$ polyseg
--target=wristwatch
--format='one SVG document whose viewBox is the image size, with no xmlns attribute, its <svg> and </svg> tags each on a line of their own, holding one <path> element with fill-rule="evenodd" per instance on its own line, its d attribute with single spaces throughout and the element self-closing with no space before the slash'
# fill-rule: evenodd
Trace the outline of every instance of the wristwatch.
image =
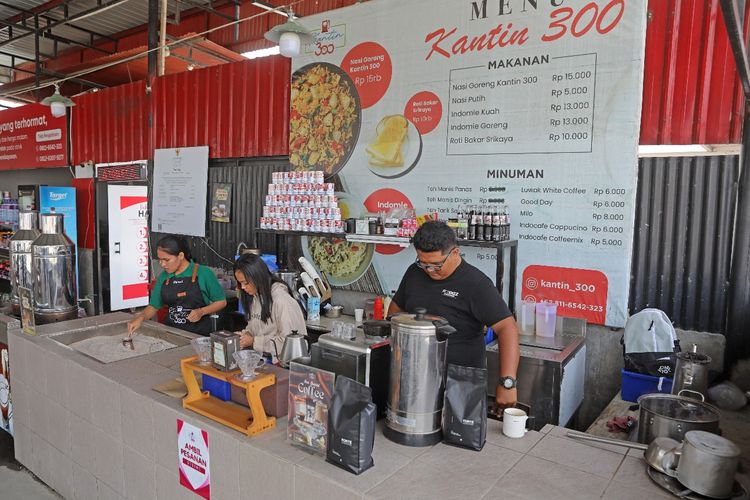
<svg viewBox="0 0 750 500">
<path fill-rule="evenodd" d="M 510 376 L 503 376 L 499 378 L 499 382 L 500 386 L 508 390 L 515 388 L 516 388 L 517 384 L 517 383 L 516 379 Z"/>
</svg>

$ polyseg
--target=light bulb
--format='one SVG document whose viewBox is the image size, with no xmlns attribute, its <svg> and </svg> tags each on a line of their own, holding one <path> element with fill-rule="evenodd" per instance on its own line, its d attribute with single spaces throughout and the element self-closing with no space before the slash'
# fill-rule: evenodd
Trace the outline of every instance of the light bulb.
<svg viewBox="0 0 750 500">
<path fill-rule="evenodd" d="M 279 46 L 281 55 L 288 57 L 298 56 L 300 54 L 301 44 L 300 38 L 298 34 L 294 32 L 283 32 L 279 40 Z"/>
<path fill-rule="evenodd" d="M 53 102 L 50 106 L 52 116 L 57 118 L 65 116 L 66 112 L 66 107 L 64 103 L 60 102 Z"/>
</svg>

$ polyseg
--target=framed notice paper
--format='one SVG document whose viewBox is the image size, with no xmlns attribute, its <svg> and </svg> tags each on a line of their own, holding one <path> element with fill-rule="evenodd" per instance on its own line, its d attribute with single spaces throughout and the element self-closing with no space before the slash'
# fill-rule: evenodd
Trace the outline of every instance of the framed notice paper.
<svg viewBox="0 0 750 500">
<path fill-rule="evenodd" d="M 212 183 L 211 210 L 211 221 L 225 223 L 229 223 L 230 221 L 231 213 L 232 183 Z"/>
<path fill-rule="evenodd" d="M 154 151 L 154 173 L 152 231 L 202 237 L 206 236 L 206 221 L 208 170 L 208 146 L 173 149 L 158 149 Z"/>
</svg>

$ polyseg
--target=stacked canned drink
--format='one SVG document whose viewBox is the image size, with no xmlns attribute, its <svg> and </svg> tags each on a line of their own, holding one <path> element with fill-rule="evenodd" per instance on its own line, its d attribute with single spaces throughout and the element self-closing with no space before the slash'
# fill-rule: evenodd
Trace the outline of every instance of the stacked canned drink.
<svg viewBox="0 0 750 500">
<path fill-rule="evenodd" d="M 272 181 L 268 188 L 260 224 L 261 229 L 310 232 L 340 233 L 344 232 L 344 226 L 333 183 L 324 183 L 324 171 L 306 171 L 302 172 L 273 172 Z"/>
</svg>

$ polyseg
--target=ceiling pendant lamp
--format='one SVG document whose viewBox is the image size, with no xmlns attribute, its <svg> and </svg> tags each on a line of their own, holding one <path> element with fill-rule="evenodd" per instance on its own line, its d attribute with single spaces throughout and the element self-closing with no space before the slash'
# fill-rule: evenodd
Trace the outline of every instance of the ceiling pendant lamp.
<svg viewBox="0 0 750 500">
<path fill-rule="evenodd" d="M 287 22 L 276 26 L 265 33 L 264 37 L 268 40 L 278 45 L 282 55 L 286 57 L 294 57 L 300 55 L 303 44 L 309 44 L 314 42 L 314 37 L 305 27 L 295 21 L 293 12 L 290 9 L 287 14 L 288 18 Z"/>
<path fill-rule="evenodd" d="M 40 103 L 44 105 L 50 106 L 52 116 L 57 118 L 65 116 L 67 107 L 75 106 L 75 104 L 70 98 L 60 95 L 58 84 L 55 84 L 55 92 L 51 96 L 44 98 Z"/>
</svg>

